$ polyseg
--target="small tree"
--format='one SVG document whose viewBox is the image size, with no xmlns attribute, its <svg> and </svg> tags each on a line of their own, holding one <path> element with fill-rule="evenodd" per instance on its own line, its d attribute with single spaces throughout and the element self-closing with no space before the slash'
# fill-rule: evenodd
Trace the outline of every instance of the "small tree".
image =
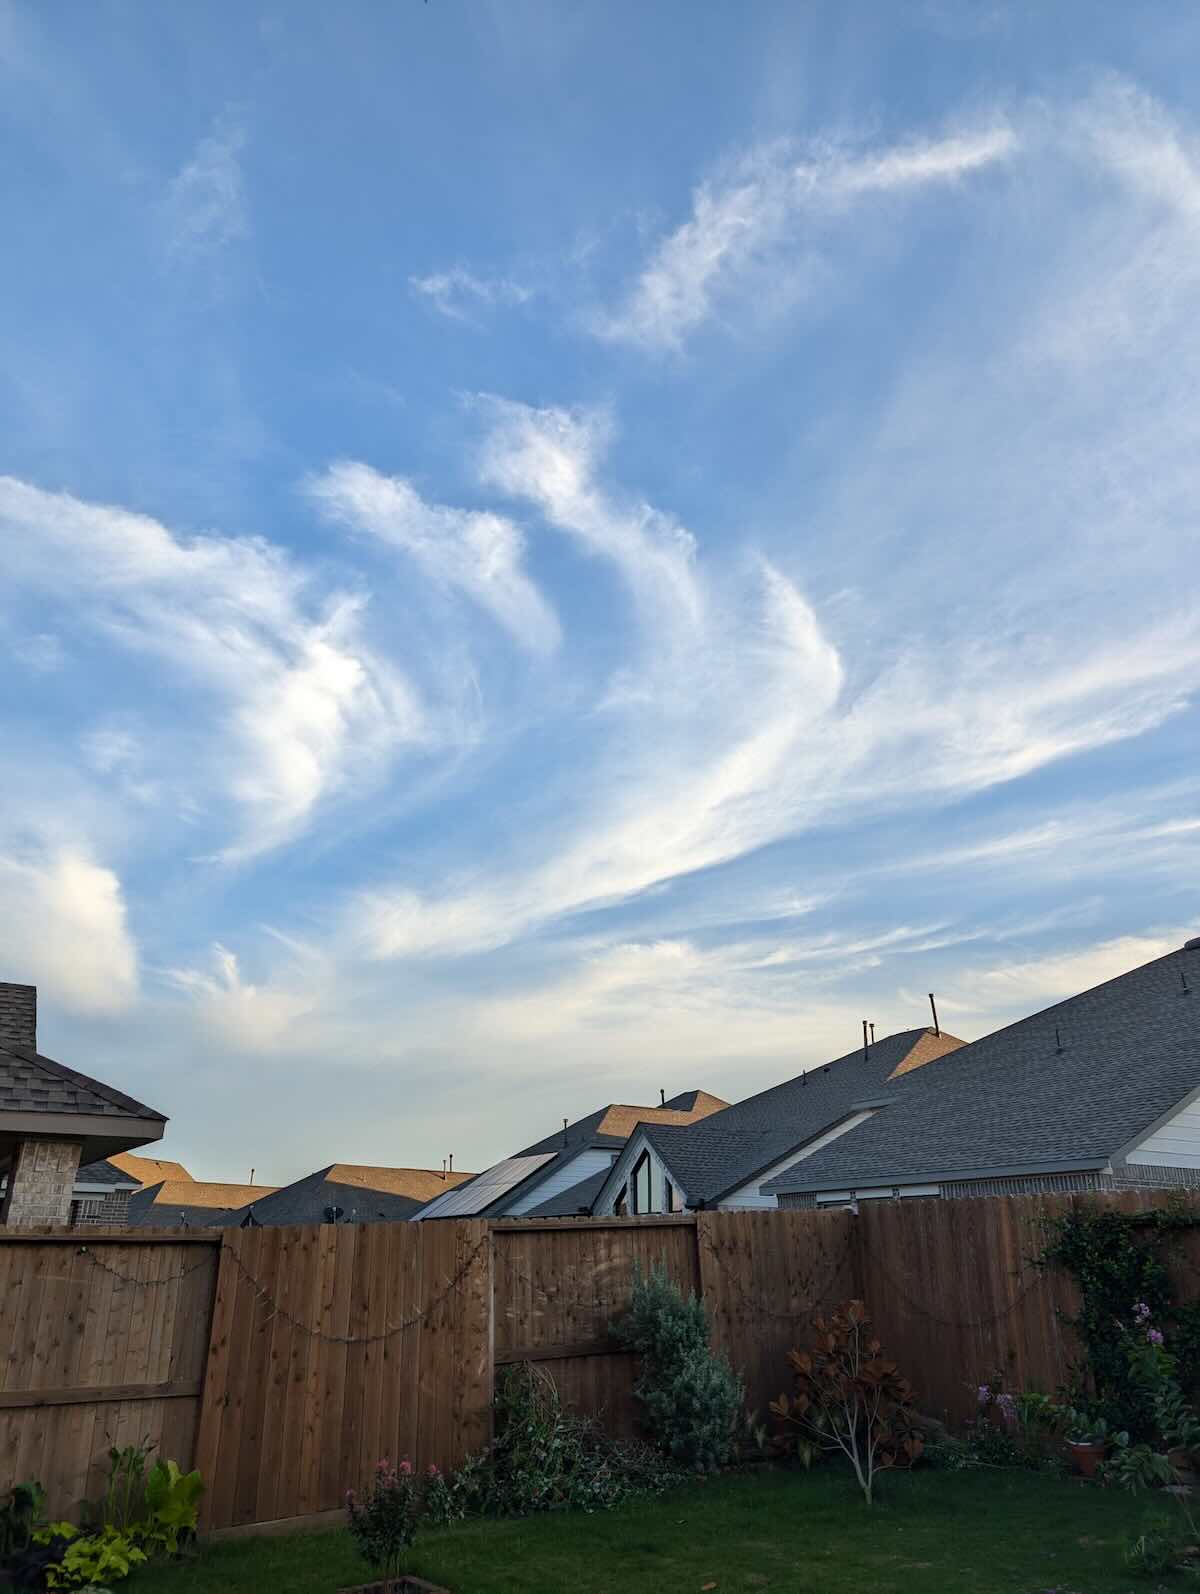
<svg viewBox="0 0 1200 1594">
<path fill-rule="evenodd" d="M 685 1297 L 660 1264 L 645 1276 L 635 1263 L 631 1305 L 626 1315 L 611 1326 L 614 1336 L 641 1356 L 640 1375 L 634 1391 L 643 1408 L 646 1426 L 661 1449 L 680 1464 L 698 1473 L 714 1472 L 733 1458 L 735 1426 L 744 1401 L 744 1390 L 725 1358 L 710 1350 L 709 1322 L 703 1302 L 693 1294 Z"/>
<path fill-rule="evenodd" d="M 872 1504 L 875 1473 L 900 1463 L 911 1464 L 920 1454 L 924 1444 L 914 1416 L 911 1385 L 898 1372 L 897 1364 L 882 1357 L 880 1341 L 870 1336 L 870 1320 L 863 1301 L 850 1300 L 829 1318 L 815 1317 L 816 1342 L 810 1351 L 791 1350 L 788 1357 L 795 1375 L 796 1392 L 790 1397 L 783 1393 L 769 1408 L 786 1427 L 783 1440 L 845 1455 L 851 1464 L 868 1505 Z"/>
<path fill-rule="evenodd" d="M 366 1562 L 386 1580 L 398 1579 L 403 1571 L 404 1560 L 415 1538 L 420 1501 L 418 1487 L 411 1463 L 403 1459 L 396 1467 L 385 1459 L 379 1461 L 366 1499 L 361 1501 L 353 1490 L 347 1491 L 346 1502 L 349 1530 Z"/>
</svg>

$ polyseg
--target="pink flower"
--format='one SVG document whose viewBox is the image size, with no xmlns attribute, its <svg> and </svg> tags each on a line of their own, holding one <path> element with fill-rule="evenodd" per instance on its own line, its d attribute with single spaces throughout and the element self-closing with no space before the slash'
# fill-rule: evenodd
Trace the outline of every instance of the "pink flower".
<svg viewBox="0 0 1200 1594">
<path fill-rule="evenodd" d="M 381 1472 L 388 1471 L 390 1464 L 388 1458 L 382 1458 L 377 1463 L 377 1471 Z"/>
<path fill-rule="evenodd" d="M 431 1463 L 428 1468 L 428 1476 L 431 1478 L 436 1478 L 441 1476 L 440 1470 L 436 1464 Z"/>
<path fill-rule="evenodd" d="M 400 1462 L 398 1470 L 401 1475 L 408 1476 L 412 1474 L 413 1470 L 411 1461 L 406 1458 Z"/>
</svg>

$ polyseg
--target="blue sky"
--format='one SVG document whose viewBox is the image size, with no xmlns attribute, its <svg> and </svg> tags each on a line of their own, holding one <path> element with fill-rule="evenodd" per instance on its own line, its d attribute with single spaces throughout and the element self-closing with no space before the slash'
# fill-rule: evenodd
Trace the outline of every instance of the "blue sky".
<svg viewBox="0 0 1200 1594">
<path fill-rule="evenodd" d="M 480 3 L 53 7 L 0 2 L 0 324 L 1 976 L 40 984 L 43 1047 L 170 1112 L 167 1149 L 207 1177 L 288 1179 L 332 1160 L 477 1167 L 593 1106 L 699 1086 L 734 1099 L 853 1046 L 865 1015 L 883 1032 L 924 1022 L 934 988 L 945 1025 L 968 1038 L 1165 950 L 1199 928 L 1197 507 L 1200 490 L 1200 129 L 1194 109 L 1200 23 L 1185 7 L 1003 4 L 817 5 Z"/>
</svg>

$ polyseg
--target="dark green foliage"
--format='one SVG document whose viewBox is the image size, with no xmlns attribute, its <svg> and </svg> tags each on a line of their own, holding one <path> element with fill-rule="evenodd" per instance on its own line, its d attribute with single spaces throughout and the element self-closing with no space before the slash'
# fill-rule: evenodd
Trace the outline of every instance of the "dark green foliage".
<svg viewBox="0 0 1200 1594">
<path fill-rule="evenodd" d="M 32 1481 L 14 1485 L 0 1501 L 0 1567 L 5 1565 L 9 1557 L 29 1547 L 35 1529 L 44 1517 L 45 1494 L 40 1483 Z"/>
<path fill-rule="evenodd" d="M 636 1495 L 660 1492 L 681 1482 L 681 1473 L 644 1445 L 611 1441 L 589 1420 L 564 1410 L 553 1381 L 528 1364 L 506 1369 L 498 1383 L 495 1405 L 497 1435 L 492 1445 L 449 1477 L 432 1470 L 425 1483 L 425 1505 L 431 1522 L 444 1523 L 480 1516 L 508 1517 L 569 1508 L 591 1512 L 607 1510 Z"/>
<path fill-rule="evenodd" d="M 1042 1264 L 1058 1264 L 1070 1273 L 1080 1287 L 1083 1306 L 1073 1322 L 1086 1350 L 1086 1368 L 1080 1370 L 1080 1384 L 1088 1377 L 1111 1427 L 1129 1430 L 1136 1439 L 1151 1438 L 1155 1427 L 1153 1393 L 1146 1380 L 1131 1378 L 1127 1347 L 1129 1317 L 1136 1302 L 1146 1304 L 1152 1322 L 1165 1325 L 1180 1384 L 1193 1391 L 1200 1382 L 1200 1302 L 1178 1307 L 1162 1252 L 1176 1237 L 1200 1224 L 1200 1215 L 1182 1201 L 1172 1200 L 1157 1208 L 1134 1214 L 1086 1204 L 1052 1222 L 1047 1245 L 1038 1259 Z"/>
<path fill-rule="evenodd" d="M 709 1347 L 709 1323 L 704 1303 L 692 1293 L 686 1298 L 660 1265 L 646 1275 L 635 1265 L 630 1311 L 610 1326 L 614 1337 L 641 1356 L 640 1373 L 634 1390 L 643 1410 L 646 1429 L 665 1454 L 689 1471 L 713 1473 L 734 1458 L 737 1427 L 744 1400 L 744 1389 L 725 1359 Z"/>
</svg>

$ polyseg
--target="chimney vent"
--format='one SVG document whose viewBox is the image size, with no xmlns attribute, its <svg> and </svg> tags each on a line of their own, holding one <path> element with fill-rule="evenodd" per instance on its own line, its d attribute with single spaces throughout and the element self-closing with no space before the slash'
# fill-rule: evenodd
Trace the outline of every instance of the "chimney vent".
<svg viewBox="0 0 1200 1594">
<path fill-rule="evenodd" d="M 664 1108 L 666 1104 L 665 1097 L 665 1089 L 660 1087 L 660 1103 Z"/>
<path fill-rule="evenodd" d="M 36 1012 L 37 1004 L 37 986 L 0 982 L 0 1049 L 7 1044 L 36 1052 L 37 1034 Z"/>
<path fill-rule="evenodd" d="M 935 1036 L 940 1037 L 941 1032 L 937 1012 L 934 993 L 930 991 L 929 996 Z"/>
</svg>

